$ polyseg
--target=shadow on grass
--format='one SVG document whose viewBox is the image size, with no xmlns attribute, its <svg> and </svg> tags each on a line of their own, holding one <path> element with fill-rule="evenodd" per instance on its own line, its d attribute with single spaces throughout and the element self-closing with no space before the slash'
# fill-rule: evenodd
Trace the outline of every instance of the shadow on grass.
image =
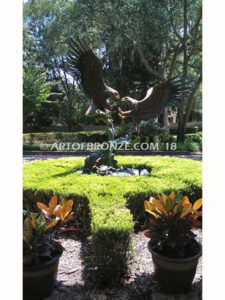
<svg viewBox="0 0 225 300">
<path fill-rule="evenodd" d="M 56 178 L 61 177 L 63 177 L 79 171 L 81 171 L 84 165 L 80 165 L 82 166 L 77 166 L 76 168 L 72 168 L 72 169 L 62 173 L 52 175 L 52 177 Z M 119 165 L 119 167 L 123 166 L 123 167 L 125 166 L 127 168 L 135 168 L 139 170 L 140 172 L 142 169 L 146 169 L 149 173 L 151 173 L 152 169 L 151 167 L 144 165 L 139 164 L 135 165 L 129 164 L 121 164 L 123 165 Z M 148 175 L 146 176 L 151 176 L 150 174 Z M 92 175 L 91 173 L 90 175 Z M 108 176 L 110 176 L 109 174 Z"/>
<path fill-rule="evenodd" d="M 68 175 L 73 174 L 82 169 L 78 167 L 76 168 L 74 168 L 65 172 L 57 174 L 52 175 L 51 177 L 56 178 L 60 177 L 64 177 Z"/>
</svg>

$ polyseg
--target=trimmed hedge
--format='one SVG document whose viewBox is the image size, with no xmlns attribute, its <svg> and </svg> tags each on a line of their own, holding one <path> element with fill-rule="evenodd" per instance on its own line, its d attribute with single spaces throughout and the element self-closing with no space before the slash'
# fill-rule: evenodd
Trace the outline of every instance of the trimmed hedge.
<svg viewBox="0 0 225 300">
<path fill-rule="evenodd" d="M 83 233 L 91 231 L 93 249 L 95 262 L 97 267 L 97 276 L 98 282 L 104 286 L 117 283 L 128 271 L 128 263 L 131 257 L 131 239 L 134 227 L 136 221 L 144 221 L 144 215 L 143 202 L 151 195 L 155 195 L 163 192 L 180 191 L 191 196 L 191 200 L 196 200 L 201 194 L 201 171 L 202 167 L 200 162 L 184 159 L 164 157 L 116 157 L 120 165 L 137 167 L 141 165 L 145 165 L 152 170 L 150 176 L 136 176 L 119 178 L 108 176 L 103 177 L 96 175 L 83 175 L 76 171 L 84 165 L 84 158 L 71 158 L 55 160 L 38 161 L 24 165 L 24 209 L 34 209 L 36 201 L 48 201 L 51 195 L 56 194 L 67 199 L 73 199 L 75 213 L 82 227 Z"/>
<path fill-rule="evenodd" d="M 185 139 L 184 143 L 177 143 L 177 137 L 173 135 L 167 134 L 164 133 L 154 137 L 154 142 L 159 144 L 159 149 L 161 150 L 165 150 L 166 148 L 166 143 L 167 143 L 171 146 L 174 142 L 177 145 L 176 150 L 183 151 L 197 152 L 202 150 L 202 132 L 198 132 L 198 133 L 185 134 Z"/>
<path fill-rule="evenodd" d="M 108 140 L 108 130 L 100 130 L 98 131 L 62 132 L 36 133 L 23 134 L 23 146 L 24 150 L 40 150 L 40 145 L 43 144 L 48 145 L 47 150 L 72 150 L 72 143 L 102 143 Z M 162 133 L 155 135 L 150 134 L 150 136 L 146 135 L 137 136 L 132 138 L 132 143 L 148 143 L 152 142 L 158 144 L 158 150 L 163 151 L 169 150 L 190 151 L 202 151 L 202 132 L 191 134 L 186 134 L 184 143 L 177 143 L 177 137 L 166 133 Z M 123 128 L 121 130 L 117 130 L 116 138 L 120 137 L 125 135 L 125 131 L 121 131 Z M 64 146 L 62 145 L 60 149 L 60 144 L 65 144 Z M 56 143 L 57 147 L 53 145 Z M 71 144 L 69 147 L 67 143 Z"/>
<path fill-rule="evenodd" d="M 107 130 L 100 130 L 96 131 L 91 131 L 69 132 L 59 132 L 37 133 L 31 133 L 23 134 L 23 144 L 26 145 L 38 145 L 42 143 L 48 144 L 57 143 L 70 143 L 93 142 L 97 142 L 101 143 L 108 140 L 108 135 Z"/>
</svg>

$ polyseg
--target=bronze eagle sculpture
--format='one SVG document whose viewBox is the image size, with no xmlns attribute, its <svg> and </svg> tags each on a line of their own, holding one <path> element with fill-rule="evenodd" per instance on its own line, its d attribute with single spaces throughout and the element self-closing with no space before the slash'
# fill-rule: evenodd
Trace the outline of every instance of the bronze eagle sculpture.
<svg viewBox="0 0 225 300">
<path fill-rule="evenodd" d="M 124 111 L 120 110 L 120 115 L 123 119 L 131 116 L 136 123 L 143 120 L 150 120 L 155 118 L 159 116 L 164 110 L 168 105 L 177 100 L 181 100 L 184 94 L 190 87 L 182 84 L 182 74 L 169 80 L 160 83 L 148 89 L 146 96 L 141 100 L 137 100 L 127 96 L 122 98 L 121 101 L 127 103 L 131 107 L 130 110 Z"/>
<path fill-rule="evenodd" d="M 106 113 L 110 111 L 110 107 L 107 99 L 112 96 L 117 97 L 115 98 L 120 99 L 119 93 L 114 89 L 106 85 L 103 78 L 103 67 L 101 62 L 99 59 L 89 47 L 84 40 L 77 39 L 76 41 L 71 38 L 70 43 L 68 59 L 68 66 L 70 71 L 75 78 L 79 78 L 81 81 L 81 85 L 85 93 L 91 100 L 91 104 L 87 110 L 85 115 L 89 115 L 99 111 Z"/>
</svg>

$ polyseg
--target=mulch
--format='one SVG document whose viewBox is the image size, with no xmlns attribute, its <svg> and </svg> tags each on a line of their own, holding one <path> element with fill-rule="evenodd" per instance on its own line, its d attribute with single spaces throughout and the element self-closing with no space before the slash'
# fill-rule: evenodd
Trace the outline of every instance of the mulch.
<svg viewBox="0 0 225 300">
<path fill-rule="evenodd" d="M 77 240 L 64 237 L 59 239 L 62 245 L 65 249 L 60 259 L 56 286 L 51 297 L 45 299 L 48 300 L 102 300 L 116 300 L 114 299 L 124 300 L 133 299 L 137 300 L 141 299 L 156 300 L 202 300 L 202 262 L 200 258 L 196 274 L 191 291 L 187 294 L 183 295 L 177 295 L 165 294 L 158 288 L 153 276 L 154 274 L 152 258 L 147 248 L 148 239 L 144 236 L 143 231 L 133 235 L 134 257 L 131 267 L 129 276 L 124 282 L 123 286 L 111 289 L 97 289 L 92 281 L 94 269 L 91 262 L 92 253 L 89 240 Z M 202 235 L 201 231 L 196 231 L 197 235 L 197 238 L 201 243 Z"/>
</svg>

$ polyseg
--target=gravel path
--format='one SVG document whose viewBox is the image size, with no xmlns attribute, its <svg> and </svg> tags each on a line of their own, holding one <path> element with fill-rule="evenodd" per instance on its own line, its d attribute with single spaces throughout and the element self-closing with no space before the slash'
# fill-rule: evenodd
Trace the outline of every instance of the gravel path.
<svg viewBox="0 0 225 300">
<path fill-rule="evenodd" d="M 66 156 L 62 155 L 53 154 L 55 155 L 49 154 L 45 154 L 35 155 L 29 154 L 23 156 L 23 163 L 26 164 L 32 161 L 46 159 L 44 158 L 51 159 L 61 159 L 71 157 L 84 157 L 86 156 L 76 155 L 70 155 L 72 156 L 64 155 Z M 164 156 L 172 157 L 185 158 L 200 161 L 202 160 L 202 154 L 200 153 L 196 154 L 184 155 L 166 155 Z M 159 155 L 150 155 L 153 156 L 161 156 Z"/>
<path fill-rule="evenodd" d="M 153 279 L 153 265 L 150 253 L 147 248 L 148 239 L 144 236 L 143 232 L 133 235 L 134 254 L 135 252 L 134 259 L 131 269 L 129 278 L 125 281 L 123 286 L 119 288 L 99 290 L 94 287 L 92 280 L 93 268 L 90 263 L 91 250 L 88 241 L 80 241 L 64 238 L 60 239 L 65 250 L 60 260 L 57 281 L 57 285 L 51 297 L 47 298 L 46 300 L 115 300 L 117 299 L 122 300 L 146 300 L 201 300 L 201 285 L 202 263 L 200 258 L 192 289 L 188 294 L 182 295 L 173 295 L 163 293 L 157 286 Z M 196 231 L 199 241 L 201 241 L 201 231 Z"/>
</svg>

